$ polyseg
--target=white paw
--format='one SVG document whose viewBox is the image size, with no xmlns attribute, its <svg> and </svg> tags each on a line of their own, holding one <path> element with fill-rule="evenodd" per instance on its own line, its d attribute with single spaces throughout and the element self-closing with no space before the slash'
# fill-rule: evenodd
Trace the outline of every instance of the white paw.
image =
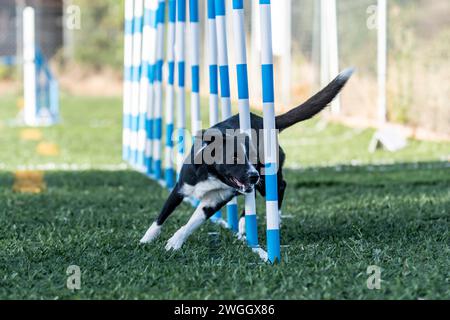
<svg viewBox="0 0 450 320">
<path fill-rule="evenodd" d="M 166 251 L 174 250 L 178 250 L 181 248 L 185 241 L 185 238 L 184 227 L 182 227 L 169 239 L 165 247 Z"/>
<path fill-rule="evenodd" d="M 245 217 L 241 217 L 239 221 L 238 230 L 240 235 L 245 235 L 246 232 L 245 227 L 246 223 L 245 225 Z"/>
<path fill-rule="evenodd" d="M 153 241 L 160 235 L 161 231 L 161 226 L 157 226 L 156 222 L 152 224 L 143 237 L 140 241 L 141 244 L 149 243 Z"/>
</svg>

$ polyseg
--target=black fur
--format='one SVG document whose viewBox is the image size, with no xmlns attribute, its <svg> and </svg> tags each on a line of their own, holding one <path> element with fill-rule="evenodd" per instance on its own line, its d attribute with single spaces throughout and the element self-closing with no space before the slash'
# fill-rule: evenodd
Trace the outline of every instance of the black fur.
<svg viewBox="0 0 450 320">
<path fill-rule="evenodd" d="M 203 132 L 203 140 L 197 139 L 197 144 L 192 147 L 191 152 L 181 170 L 178 183 L 172 191 L 156 221 L 160 227 L 186 196 L 186 187 L 193 188 L 204 182 L 208 182 L 212 179 L 223 183 L 228 189 L 215 189 L 207 190 L 204 194 L 207 199 L 213 198 L 216 200 L 207 202 L 203 208 L 204 215 L 207 219 L 234 197 L 240 194 L 252 191 L 254 187 L 264 198 L 265 194 L 264 176 L 262 170 L 264 166 L 262 152 L 256 152 L 256 159 L 248 159 L 250 145 L 248 140 L 242 145 L 242 149 L 246 150 L 246 155 L 233 154 L 236 160 L 234 164 L 226 164 L 220 161 L 208 164 L 201 160 L 211 142 L 204 139 L 204 137 L 219 132 L 224 140 L 222 147 L 216 152 L 223 152 L 223 160 L 226 156 L 225 142 L 235 144 L 237 137 L 227 135 L 227 129 L 239 130 L 239 115 L 235 115 Z M 343 72 L 326 87 L 301 105 L 282 115 L 276 117 L 276 129 L 282 131 L 299 122 L 309 119 L 321 111 L 332 101 L 345 85 L 352 74 L 353 69 L 348 69 Z M 285 160 L 285 153 L 279 146 L 279 161 L 278 180 L 279 208 L 281 208 L 285 190 L 287 185 L 283 177 L 283 167 Z M 263 129 L 263 118 L 251 113 L 251 127 L 258 132 Z M 264 148 L 262 139 L 258 135 L 252 139 L 254 146 L 260 151 Z M 213 194 L 219 190 L 223 192 L 216 199 Z M 212 182 L 211 187 L 218 185 Z M 199 150 L 200 146 L 204 149 Z"/>
</svg>

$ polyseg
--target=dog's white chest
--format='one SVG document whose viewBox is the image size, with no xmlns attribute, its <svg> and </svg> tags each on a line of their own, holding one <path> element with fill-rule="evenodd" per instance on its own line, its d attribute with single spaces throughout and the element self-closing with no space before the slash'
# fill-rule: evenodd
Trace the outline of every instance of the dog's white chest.
<svg viewBox="0 0 450 320">
<path fill-rule="evenodd" d="M 190 197 L 207 202 L 211 202 L 209 203 L 212 204 L 216 203 L 226 198 L 233 193 L 233 189 L 216 178 L 211 177 L 206 180 L 198 183 L 194 186 L 186 184 L 185 183 L 181 189 L 181 191 L 185 196 Z"/>
</svg>

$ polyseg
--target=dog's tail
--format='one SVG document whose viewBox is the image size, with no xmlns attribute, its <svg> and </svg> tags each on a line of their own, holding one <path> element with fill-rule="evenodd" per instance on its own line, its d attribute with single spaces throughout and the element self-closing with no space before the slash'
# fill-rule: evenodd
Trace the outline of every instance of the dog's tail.
<svg viewBox="0 0 450 320">
<path fill-rule="evenodd" d="M 284 114 L 276 117 L 276 128 L 281 131 L 297 123 L 311 118 L 324 109 L 338 94 L 345 85 L 355 70 L 353 68 L 349 68 L 340 73 L 334 80 L 323 89 L 304 103 Z"/>
</svg>

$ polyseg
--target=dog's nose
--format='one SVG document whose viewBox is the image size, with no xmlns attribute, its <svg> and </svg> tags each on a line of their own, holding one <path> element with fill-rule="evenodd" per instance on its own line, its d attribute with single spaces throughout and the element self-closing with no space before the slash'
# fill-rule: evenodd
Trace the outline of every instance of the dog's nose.
<svg viewBox="0 0 450 320">
<path fill-rule="evenodd" d="M 248 175 L 248 179 L 250 183 L 250 184 L 254 185 L 257 184 L 260 178 L 259 174 L 257 173 L 259 172 L 250 172 Z"/>
</svg>

